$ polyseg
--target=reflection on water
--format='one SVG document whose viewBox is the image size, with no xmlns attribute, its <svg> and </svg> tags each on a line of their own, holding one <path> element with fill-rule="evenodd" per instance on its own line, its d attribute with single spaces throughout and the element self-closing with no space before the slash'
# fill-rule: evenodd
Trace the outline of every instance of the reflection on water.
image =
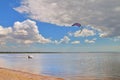
<svg viewBox="0 0 120 80">
<path fill-rule="evenodd" d="M 61 53 L 51 54 L 53 53 L 45 54 L 38 54 L 32 53 L 34 54 L 29 54 L 33 56 L 32 60 L 27 58 L 28 54 L 7 54 L 0 54 L 0 67 L 4 67 L 8 68 L 13 69 L 30 72 L 32 73 L 41 74 L 50 75 L 60 77 L 62 77 L 69 80 L 77 79 L 74 77 L 85 76 L 90 76 L 103 77 L 110 76 L 115 77 L 119 77 L 120 75 L 120 54 L 118 53 Z"/>
</svg>

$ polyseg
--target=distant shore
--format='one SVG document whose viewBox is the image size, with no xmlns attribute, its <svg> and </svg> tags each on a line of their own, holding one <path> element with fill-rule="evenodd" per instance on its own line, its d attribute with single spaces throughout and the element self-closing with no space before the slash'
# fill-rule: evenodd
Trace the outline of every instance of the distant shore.
<svg viewBox="0 0 120 80">
<path fill-rule="evenodd" d="M 63 80 L 65 79 L 55 77 L 47 76 L 39 75 L 26 72 L 18 71 L 9 69 L 3 68 L 0 67 L 0 80 Z"/>
<path fill-rule="evenodd" d="M 120 52 L 108 52 L 110 51 L 104 52 L 53 52 L 55 51 L 51 52 L 26 52 L 28 51 L 24 52 L 17 52 L 13 51 L 12 53 L 12 51 L 8 51 L 8 53 L 6 50 L 6 52 L 2 51 L 4 52 L 0 52 L 0 54 L 7 53 L 19 54 L 20 53 L 47 53 L 45 54 L 49 53 L 47 54 L 52 53 L 120 53 Z"/>
<path fill-rule="evenodd" d="M 64 53 L 62 52 L 0 52 L 1 53 Z"/>
</svg>

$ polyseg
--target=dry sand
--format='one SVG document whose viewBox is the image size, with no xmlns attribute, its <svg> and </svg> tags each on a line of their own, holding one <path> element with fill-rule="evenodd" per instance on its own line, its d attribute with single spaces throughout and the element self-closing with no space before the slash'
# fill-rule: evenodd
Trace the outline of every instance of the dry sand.
<svg viewBox="0 0 120 80">
<path fill-rule="evenodd" d="M 0 80 L 63 80 L 65 79 L 53 77 L 49 76 L 38 75 L 25 72 L 24 72 L 13 70 L 8 69 L 4 68 L 0 68 Z"/>
</svg>

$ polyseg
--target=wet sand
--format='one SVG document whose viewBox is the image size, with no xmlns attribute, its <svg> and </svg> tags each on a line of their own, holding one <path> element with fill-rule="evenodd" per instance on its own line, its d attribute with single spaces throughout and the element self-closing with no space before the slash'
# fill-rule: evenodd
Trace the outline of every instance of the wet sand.
<svg viewBox="0 0 120 80">
<path fill-rule="evenodd" d="M 120 77 L 101 77 L 89 76 L 77 76 L 75 77 L 69 77 L 68 80 L 120 80 Z"/>
<path fill-rule="evenodd" d="M 0 68 L 0 80 L 65 80 L 61 78 L 59 78 L 48 76 L 39 75 L 26 72 L 23 72 L 9 69 L 4 68 Z"/>
<path fill-rule="evenodd" d="M 50 76 L 39 75 L 26 72 L 25 72 L 14 70 L 4 68 L 0 68 L 0 80 L 63 80 L 65 79 Z M 74 77 L 67 77 L 69 78 L 65 80 L 120 80 L 120 77 L 104 77 L 100 78 L 91 76 L 78 76 Z"/>
</svg>

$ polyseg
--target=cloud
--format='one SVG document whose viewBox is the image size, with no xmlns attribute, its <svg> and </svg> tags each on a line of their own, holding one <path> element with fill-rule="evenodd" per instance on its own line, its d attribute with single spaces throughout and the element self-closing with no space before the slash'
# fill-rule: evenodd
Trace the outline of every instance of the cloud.
<svg viewBox="0 0 120 80">
<path fill-rule="evenodd" d="M 68 43 L 70 40 L 70 38 L 66 36 L 64 36 L 63 39 L 60 40 L 60 43 Z"/>
<path fill-rule="evenodd" d="M 79 41 L 75 41 L 71 42 L 71 44 L 79 44 L 81 42 Z"/>
<path fill-rule="evenodd" d="M 114 38 L 111 40 L 116 41 L 114 42 L 120 41 L 120 36 Z"/>
<path fill-rule="evenodd" d="M 57 44 L 65 43 L 69 43 L 70 39 L 69 37 L 65 36 L 61 39 L 60 40 L 60 41 L 55 40 L 54 43 Z"/>
<path fill-rule="evenodd" d="M 30 44 L 31 43 L 49 43 L 52 41 L 49 39 L 47 39 L 42 36 L 39 32 L 38 27 L 34 21 L 30 20 L 26 20 L 22 22 L 16 21 L 18 22 L 15 22 L 13 27 L 5 28 L 4 29 L 1 25 L 0 28 L 0 32 L 1 30 L 0 35 L 0 39 L 1 37 L 0 43 L 6 43 L 6 41 L 10 41 L 18 43 Z"/>
<path fill-rule="evenodd" d="M 4 29 L 1 25 L 0 28 L 0 45 L 4 45 L 6 43 L 8 38 L 9 38 L 9 34 L 12 32 L 12 28 L 11 27 L 5 28 Z M 6 41 L 6 42 L 5 43 L 5 41 Z"/>
<path fill-rule="evenodd" d="M 93 36 L 97 34 L 93 30 L 85 29 L 82 30 L 82 33 L 81 30 L 79 30 L 75 32 L 74 35 L 75 37 L 80 37 L 81 35 L 83 37 Z M 81 33 L 80 32 L 81 32 Z"/>
<path fill-rule="evenodd" d="M 0 28 L 0 38 L 8 37 L 7 36 L 8 34 L 12 32 L 12 31 L 11 27 L 5 28 L 4 29 L 1 25 Z"/>
<path fill-rule="evenodd" d="M 86 39 L 85 42 L 86 43 L 95 43 L 96 39 L 97 38 L 94 38 L 91 40 Z"/>
<path fill-rule="evenodd" d="M 36 20 L 50 23 L 60 25 L 70 25 L 74 23 L 75 22 L 79 22 L 84 25 L 88 25 L 88 24 L 93 26 L 99 29 L 100 29 L 107 34 L 105 37 L 112 37 L 119 36 L 120 34 L 120 22 L 119 24 L 120 18 L 120 0 L 58 0 L 34 0 L 22 0 L 21 5 L 21 6 L 14 8 L 18 12 L 27 14 L 28 16 L 29 17 Z"/>
<path fill-rule="evenodd" d="M 18 39 L 19 42 L 28 43 L 38 42 L 39 43 L 48 43 L 51 41 L 49 39 L 45 39 L 40 33 L 39 35 L 39 31 L 37 26 L 35 22 L 30 20 L 26 20 L 22 22 L 15 22 L 13 29 L 13 33 L 12 36 L 14 39 Z"/>
<path fill-rule="evenodd" d="M 99 33 L 99 37 L 103 38 L 107 36 L 109 34 L 107 33 L 103 32 L 105 33 Z"/>
<path fill-rule="evenodd" d="M 75 33 L 71 32 L 66 33 L 69 35 L 67 36 L 73 36 L 73 34 Z"/>
</svg>

